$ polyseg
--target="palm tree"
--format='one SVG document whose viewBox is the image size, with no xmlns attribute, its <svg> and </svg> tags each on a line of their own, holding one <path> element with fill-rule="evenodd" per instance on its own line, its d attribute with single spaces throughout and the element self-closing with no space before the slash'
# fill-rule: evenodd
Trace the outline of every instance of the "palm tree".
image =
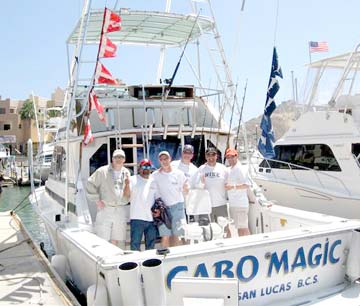
<svg viewBox="0 0 360 306">
<path fill-rule="evenodd" d="M 25 101 L 19 113 L 20 113 L 20 117 L 22 120 L 27 119 L 34 119 L 35 117 L 33 102 L 29 99 Z"/>
</svg>

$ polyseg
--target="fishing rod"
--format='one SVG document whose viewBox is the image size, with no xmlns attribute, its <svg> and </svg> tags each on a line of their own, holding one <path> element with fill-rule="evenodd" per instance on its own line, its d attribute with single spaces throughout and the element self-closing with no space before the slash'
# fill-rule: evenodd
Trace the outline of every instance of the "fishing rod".
<svg viewBox="0 0 360 306">
<path fill-rule="evenodd" d="M 233 117 L 235 104 L 237 104 L 237 92 L 238 82 L 235 87 L 234 98 L 234 100 L 232 106 L 231 115 L 230 119 L 228 135 L 227 134 L 227 139 L 226 144 L 227 142 L 227 148 L 229 148 L 230 135 L 231 131 Z"/>
<path fill-rule="evenodd" d="M 165 92 L 165 98 L 167 98 L 167 97 L 170 92 L 171 87 L 173 83 L 174 79 L 176 75 L 181 62 L 185 52 L 185 50 L 189 42 L 196 24 L 201 11 L 202 10 L 200 10 L 196 17 L 193 25 L 185 44 L 181 54 L 178 62 L 173 73 L 172 77 L 169 79 L 165 79 L 164 82 L 168 84 L 166 89 Z"/>
<path fill-rule="evenodd" d="M 236 135 L 237 139 L 236 137 L 237 140 L 235 144 L 235 149 L 237 149 L 238 140 L 239 138 L 240 128 L 242 117 L 243 110 L 246 96 L 247 84 L 248 84 L 248 80 L 247 78 L 245 84 L 244 89 L 244 93 L 242 99 L 242 103 L 241 107 L 239 121 Z"/>
<path fill-rule="evenodd" d="M 207 111 L 204 111 L 204 116 L 203 120 L 202 129 L 201 133 L 200 138 L 198 149 L 196 160 L 197 165 L 198 164 L 200 160 L 201 154 L 201 148 L 203 143 L 204 133 L 206 119 Z M 202 99 L 201 97 L 200 99 Z"/>
</svg>

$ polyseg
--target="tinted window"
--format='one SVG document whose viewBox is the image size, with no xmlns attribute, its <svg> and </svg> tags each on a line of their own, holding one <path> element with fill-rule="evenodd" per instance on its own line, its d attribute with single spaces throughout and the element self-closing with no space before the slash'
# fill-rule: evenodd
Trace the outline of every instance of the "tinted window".
<svg viewBox="0 0 360 306">
<path fill-rule="evenodd" d="M 324 144 L 307 144 L 305 145 L 293 145 L 275 146 L 275 152 L 276 156 L 273 159 L 277 161 L 271 161 L 263 160 L 260 165 L 262 167 L 269 168 L 267 167 L 282 169 L 301 169 L 305 170 L 305 168 L 324 171 L 342 171 L 330 147 Z"/>
<path fill-rule="evenodd" d="M 103 144 L 91 157 L 89 160 L 89 175 L 90 175 L 94 172 L 100 167 L 108 164 L 107 145 L 108 144 Z"/>
</svg>

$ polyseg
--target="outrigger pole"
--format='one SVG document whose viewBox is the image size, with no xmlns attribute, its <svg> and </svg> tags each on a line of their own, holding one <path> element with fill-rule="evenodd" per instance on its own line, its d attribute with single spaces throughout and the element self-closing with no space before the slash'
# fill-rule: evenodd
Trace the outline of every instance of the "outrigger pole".
<svg viewBox="0 0 360 306">
<path fill-rule="evenodd" d="M 197 21 L 200 14 L 200 10 L 199 13 L 197 15 L 191 30 L 189 35 L 187 39 L 181 54 L 178 62 L 176 66 L 172 76 L 170 79 L 166 79 L 165 81 L 168 85 L 165 92 L 165 97 L 166 99 L 169 93 L 175 77 L 176 75 L 182 59 L 184 55 L 185 51 L 186 48 L 189 42 L 196 24 L 197 24 Z"/>
<path fill-rule="evenodd" d="M 238 127 L 237 129 L 236 138 L 235 149 L 237 149 L 238 140 L 239 138 L 240 129 L 242 118 L 243 109 L 245 101 L 246 96 L 246 92 L 247 88 L 248 79 L 246 79 L 244 90 L 244 94 L 243 95 L 241 109 L 239 117 Z"/>
</svg>

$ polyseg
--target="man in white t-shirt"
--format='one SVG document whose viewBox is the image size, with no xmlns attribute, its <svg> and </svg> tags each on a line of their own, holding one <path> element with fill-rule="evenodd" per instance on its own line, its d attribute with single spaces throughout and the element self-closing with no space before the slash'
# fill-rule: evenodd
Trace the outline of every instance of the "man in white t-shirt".
<svg viewBox="0 0 360 306">
<path fill-rule="evenodd" d="M 86 189 L 88 198 L 91 200 L 96 202 L 97 210 L 95 228 L 97 235 L 124 249 L 126 240 L 126 231 L 128 219 L 128 213 L 126 205 L 128 204 L 130 195 L 129 184 L 130 173 L 128 169 L 123 166 L 125 162 L 125 154 L 123 150 L 118 149 L 113 152 L 111 164 L 98 168 L 88 179 Z"/>
<path fill-rule="evenodd" d="M 171 158 L 169 152 L 165 151 L 161 151 L 158 156 L 161 167 L 152 174 L 158 191 L 158 195 L 162 198 L 163 202 L 168 206 L 169 212 L 172 218 L 172 229 L 168 229 L 164 223 L 158 227 L 161 238 L 162 246 L 164 247 L 175 246 L 180 244 L 178 237 L 182 235 L 184 231 L 180 228 L 182 222 L 185 218 L 184 207 L 184 193 L 188 193 L 188 182 L 183 172 L 171 166 Z"/>
<path fill-rule="evenodd" d="M 204 165 L 200 166 L 198 171 L 201 181 L 204 185 L 204 188 L 209 191 L 212 207 L 211 218 L 213 222 L 217 222 L 217 218 L 221 216 L 226 218 L 228 217 L 227 204 L 227 199 L 226 195 L 225 184 L 227 177 L 227 172 L 226 168 L 223 164 L 217 163 L 217 149 L 213 147 L 209 147 L 205 153 L 205 157 L 207 162 Z M 229 236 L 229 231 L 227 226 L 226 230 Z"/>
<path fill-rule="evenodd" d="M 247 194 L 247 190 L 250 186 L 250 182 L 247 176 L 244 175 L 240 167 L 238 160 L 238 154 L 236 150 L 229 147 L 226 151 L 225 156 L 228 162 L 229 166 L 227 169 L 228 173 L 225 187 L 228 194 L 230 213 L 231 218 L 234 220 L 234 225 L 238 230 L 238 235 L 241 236 L 250 235 L 248 224 L 248 217 L 249 203 Z"/>
<path fill-rule="evenodd" d="M 139 165 L 139 174 L 135 175 L 130 178 L 130 225 L 131 239 L 130 246 L 131 250 L 135 250 L 140 251 L 141 240 L 143 235 L 145 240 L 145 248 L 146 250 L 154 248 L 157 235 L 157 229 L 154 223 L 151 208 L 155 201 L 156 197 L 156 185 L 152 183 L 153 179 L 150 175 L 151 174 L 152 164 L 149 159 L 143 159 Z"/>
<path fill-rule="evenodd" d="M 172 161 L 171 162 L 171 166 L 180 170 L 184 173 L 190 185 L 193 177 L 196 173 L 198 168 L 190 161 L 193 159 L 194 153 L 194 147 L 189 144 L 185 144 L 183 148 L 181 158 L 180 160 Z"/>
<path fill-rule="evenodd" d="M 185 144 L 183 148 L 181 158 L 180 160 L 173 161 L 171 162 L 171 166 L 178 169 L 183 172 L 188 180 L 188 183 L 190 188 L 194 188 L 194 184 L 195 176 L 197 172 L 198 168 L 190 161 L 193 159 L 194 153 L 194 147 L 189 144 Z M 187 220 L 188 220 L 189 216 L 186 216 Z M 186 209 L 185 212 L 186 214 Z"/>
</svg>

